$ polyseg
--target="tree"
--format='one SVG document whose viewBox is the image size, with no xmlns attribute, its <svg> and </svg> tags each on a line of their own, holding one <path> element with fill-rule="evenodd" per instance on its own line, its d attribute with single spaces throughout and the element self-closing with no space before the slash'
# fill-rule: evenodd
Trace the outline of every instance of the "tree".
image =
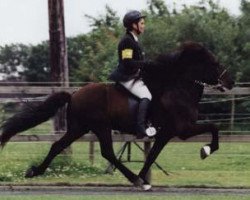
<svg viewBox="0 0 250 200">
<path fill-rule="evenodd" d="M 156 55 L 173 49 L 181 43 L 185 41 L 190 40 L 201 42 L 204 44 L 217 55 L 220 60 L 227 65 L 235 64 L 235 56 L 236 54 L 235 41 L 239 32 L 236 19 L 230 16 L 225 10 L 210 3 L 208 7 L 204 5 L 206 1 L 198 6 L 185 7 L 180 13 L 174 12 L 170 15 L 164 15 L 163 17 L 159 17 L 156 15 L 147 19 L 147 29 L 143 38 L 143 42 L 146 47 L 146 53 L 152 57 Z M 236 69 L 239 65 L 233 65 Z"/>
<path fill-rule="evenodd" d="M 239 19 L 238 21 L 239 27 L 239 33 L 237 36 L 237 40 L 236 44 L 237 50 L 238 55 L 241 55 L 240 60 L 237 61 L 241 64 L 237 71 L 238 75 L 238 81 L 247 82 L 249 82 L 250 78 L 250 54 L 249 56 L 250 48 L 250 2 L 245 0 L 241 0 L 241 8 L 242 14 Z"/>
<path fill-rule="evenodd" d="M 118 18 L 117 14 L 110 6 L 106 5 L 105 8 L 105 14 L 103 15 L 97 16 L 99 17 L 94 17 L 89 15 L 85 15 L 90 21 L 90 25 L 93 29 L 93 31 L 95 31 L 101 27 L 105 27 L 110 30 L 115 31 L 118 29 L 119 23 L 119 16 Z"/>
<path fill-rule="evenodd" d="M 150 15 L 159 17 L 163 17 L 170 16 L 170 13 L 168 9 L 163 0 L 149 0 L 148 3 L 148 7 Z"/>
<path fill-rule="evenodd" d="M 49 55 L 49 53 L 48 42 L 43 42 L 43 43 L 33 46 L 32 45 L 29 49 L 29 53 L 27 57 L 23 62 L 23 65 L 24 71 L 20 73 L 24 80 L 28 82 L 49 82 L 51 81 L 50 74 Z"/>
<path fill-rule="evenodd" d="M 89 16 L 88 17 L 91 21 L 91 26 L 94 28 L 91 32 L 83 36 L 79 36 L 79 41 L 82 45 L 82 49 L 80 50 L 82 57 L 79 63 L 79 67 L 74 69 L 73 73 L 73 77 L 71 77 L 71 80 L 80 81 L 107 81 L 108 75 L 111 71 L 117 64 L 117 53 L 116 48 L 119 38 L 121 34 L 121 27 L 119 22 L 119 18 L 116 16 L 116 12 L 112 10 L 109 6 L 106 6 L 106 15 L 96 18 Z"/>
<path fill-rule="evenodd" d="M 20 71 L 22 71 L 22 70 L 24 66 L 24 62 L 27 58 L 29 54 L 29 47 L 25 45 L 21 44 L 12 44 L 10 45 L 0 46 L 0 73 L 5 74 L 5 78 L 8 80 L 9 79 L 18 78 Z"/>
<path fill-rule="evenodd" d="M 117 63 L 117 56 L 116 47 L 118 40 L 114 33 L 105 27 L 101 27 L 101 28 L 82 38 L 82 43 L 84 44 L 84 48 L 82 50 L 82 54 L 83 56 L 80 61 L 80 67 L 74 70 L 73 75 L 73 79 L 76 81 L 106 81 L 109 73 L 111 72 L 112 68 L 116 67 Z"/>
</svg>

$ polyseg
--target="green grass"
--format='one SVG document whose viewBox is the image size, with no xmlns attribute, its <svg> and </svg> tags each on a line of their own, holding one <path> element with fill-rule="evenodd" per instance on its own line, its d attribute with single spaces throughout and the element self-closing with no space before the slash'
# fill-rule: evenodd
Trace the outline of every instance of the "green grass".
<svg viewBox="0 0 250 200">
<path fill-rule="evenodd" d="M 33 134 L 31 135 L 36 134 L 49 134 L 53 132 L 53 122 L 54 121 L 51 120 L 47 121 L 41 124 L 40 125 L 33 128 L 29 129 L 26 131 L 22 132 L 22 134 L 26 134 L 28 135 Z"/>
<path fill-rule="evenodd" d="M 219 200 L 217 199 L 224 200 L 249 200 L 250 198 L 250 197 L 241 195 L 235 196 L 237 195 L 209 195 L 211 196 L 203 195 L 173 195 L 162 196 L 152 195 L 144 195 L 141 194 L 137 195 L 124 195 L 126 196 L 115 195 L 85 196 L 67 196 L 53 195 L 33 196 L 35 195 L 27 196 L 1 196 L 1 200 L 150 200 L 154 199 L 161 200 L 184 200 L 182 199 L 189 200 Z"/>
<path fill-rule="evenodd" d="M 163 151 L 156 161 L 171 175 L 167 176 L 154 165 L 152 168 L 152 185 L 180 186 L 203 186 L 226 187 L 250 187 L 250 148 L 249 143 L 221 143 L 219 151 L 204 160 L 200 160 L 199 153 L 200 148 L 205 144 L 202 143 L 170 143 Z M 113 175 L 103 173 L 107 165 L 107 161 L 101 157 L 98 143 L 96 143 L 95 154 L 95 162 L 93 166 L 89 163 L 88 156 L 88 143 L 79 142 L 72 145 L 73 154 L 70 156 L 61 155 L 56 158 L 50 167 L 43 176 L 38 177 L 31 179 L 24 179 L 25 172 L 29 166 L 40 163 L 47 153 L 51 145 L 50 143 L 41 142 L 37 143 L 13 143 L 7 143 L 5 148 L 0 153 L 0 184 L 5 184 L 9 183 L 16 184 L 32 183 L 36 184 L 43 183 L 56 183 L 79 184 L 92 183 L 115 184 L 131 184 L 116 170 Z M 136 146 L 132 145 L 132 160 L 143 160 L 143 156 L 142 152 L 138 150 Z M 142 163 L 125 163 L 133 172 L 138 173 L 142 166 Z M 115 146 L 116 152 L 122 144 L 116 142 Z"/>
</svg>

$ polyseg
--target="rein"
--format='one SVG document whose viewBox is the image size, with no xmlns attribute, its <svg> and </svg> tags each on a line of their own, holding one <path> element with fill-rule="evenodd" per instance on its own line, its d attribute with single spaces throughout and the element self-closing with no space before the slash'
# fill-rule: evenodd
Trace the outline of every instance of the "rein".
<svg viewBox="0 0 250 200">
<path fill-rule="evenodd" d="M 214 88 L 216 89 L 223 92 L 225 91 L 225 89 L 222 85 L 222 80 L 221 80 L 224 75 L 225 75 L 229 68 L 228 66 L 227 68 L 223 70 L 218 79 L 218 83 L 216 87 Z"/>
<path fill-rule="evenodd" d="M 226 70 L 225 68 L 221 74 L 220 73 L 219 80 L 220 80 L 228 70 L 228 67 Z"/>
</svg>

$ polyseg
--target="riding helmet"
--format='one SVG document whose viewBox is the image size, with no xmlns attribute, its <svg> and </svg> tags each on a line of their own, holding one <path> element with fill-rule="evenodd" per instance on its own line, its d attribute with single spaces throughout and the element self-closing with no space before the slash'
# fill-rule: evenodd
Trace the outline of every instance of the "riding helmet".
<svg viewBox="0 0 250 200">
<path fill-rule="evenodd" d="M 144 18 L 147 16 L 140 14 L 142 13 L 136 10 L 132 10 L 132 11 L 127 12 L 124 17 L 123 20 L 123 24 L 125 28 L 130 28 L 132 24 L 142 18 Z"/>
</svg>

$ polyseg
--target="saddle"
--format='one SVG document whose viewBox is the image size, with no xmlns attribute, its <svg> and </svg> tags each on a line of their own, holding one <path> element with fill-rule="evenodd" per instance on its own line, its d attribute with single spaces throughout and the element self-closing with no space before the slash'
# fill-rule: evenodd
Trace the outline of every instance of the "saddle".
<svg viewBox="0 0 250 200">
<path fill-rule="evenodd" d="M 118 83 L 115 84 L 115 89 L 119 91 L 120 92 L 121 92 L 127 96 L 128 96 L 128 106 L 129 112 L 131 119 L 136 122 L 136 118 L 138 110 L 139 101 L 140 99 L 130 92 L 122 85 Z"/>
<path fill-rule="evenodd" d="M 137 118 L 139 103 L 140 99 L 129 91 L 122 85 L 118 83 L 115 83 L 114 88 L 115 86 L 115 89 L 124 94 L 128 97 L 128 110 L 130 118 L 131 120 L 132 118 L 133 126 L 136 126 Z M 151 125 L 150 114 L 148 114 L 146 122 L 146 123 L 149 127 Z M 150 113 L 151 107 L 150 105 L 148 113 Z"/>
</svg>

